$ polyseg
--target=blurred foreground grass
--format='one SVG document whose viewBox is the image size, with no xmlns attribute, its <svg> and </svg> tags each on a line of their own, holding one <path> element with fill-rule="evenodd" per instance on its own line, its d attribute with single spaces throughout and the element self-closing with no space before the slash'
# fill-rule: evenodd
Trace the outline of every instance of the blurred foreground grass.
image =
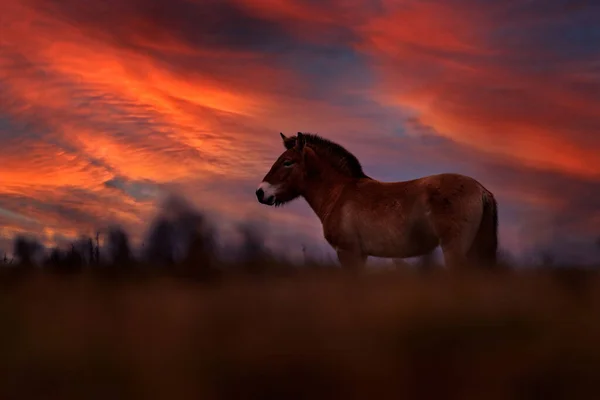
<svg viewBox="0 0 600 400">
<path fill-rule="evenodd" d="M 454 275 L 440 271 L 417 275 L 406 271 L 384 271 L 352 277 L 336 271 L 316 271 L 277 277 L 219 279 L 203 282 L 152 275 L 142 279 L 119 279 L 86 272 L 72 276 L 29 271 L 18 276 L 2 276 L 0 295 L 0 399 L 117 399 L 122 398 L 207 399 L 222 398 L 247 399 L 563 399 L 600 398 L 600 278 L 595 271 L 566 270 Z"/>
</svg>

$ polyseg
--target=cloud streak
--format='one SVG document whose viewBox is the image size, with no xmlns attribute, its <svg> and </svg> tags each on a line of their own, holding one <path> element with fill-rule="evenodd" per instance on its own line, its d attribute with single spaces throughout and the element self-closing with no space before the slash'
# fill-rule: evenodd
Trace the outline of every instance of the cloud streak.
<svg viewBox="0 0 600 400">
<path fill-rule="evenodd" d="M 490 2 L 454 1 L 414 3 L 408 6 L 391 2 L 386 14 L 371 21 L 361 28 L 369 45 L 367 50 L 376 61 L 384 85 L 376 92 L 385 102 L 414 110 L 420 122 L 431 127 L 438 133 L 460 143 L 528 165 L 593 177 L 600 177 L 600 167 L 593 162 L 600 140 L 594 133 L 600 129 L 600 121 L 597 111 L 600 100 L 599 37 L 600 8 L 590 2 L 580 8 L 569 8 L 566 2 L 505 2 L 501 5 Z"/>
</svg>

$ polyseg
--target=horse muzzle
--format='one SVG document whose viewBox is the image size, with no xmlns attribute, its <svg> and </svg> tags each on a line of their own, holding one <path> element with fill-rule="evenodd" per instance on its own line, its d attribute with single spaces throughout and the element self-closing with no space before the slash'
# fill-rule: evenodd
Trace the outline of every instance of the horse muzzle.
<svg viewBox="0 0 600 400">
<path fill-rule="evenodd" d="M 270 205 L 270 206 L 275 204 L 275 196 L 273 195 L 266 195 L 264 189 L 260 188 L 256 190 L 256 195 L 259 202 L 259 203 L 263 204 Z"/>
</svg>

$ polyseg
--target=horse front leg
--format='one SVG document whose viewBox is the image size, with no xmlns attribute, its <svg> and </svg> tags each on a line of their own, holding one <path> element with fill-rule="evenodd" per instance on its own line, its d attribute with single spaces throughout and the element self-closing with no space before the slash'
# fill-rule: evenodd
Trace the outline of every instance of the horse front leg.
<svg viewBox="0 0 600 400">
<path fill-rule="evenodd" d="M 366 264 L 367 256 L 364 255 L 355 251 L 341 250 L 337 250 L 337 256 L 340 263 L 343 268 L 349 271 L 354 271 L 354 272 L 363 270 Z"/>
</svg>

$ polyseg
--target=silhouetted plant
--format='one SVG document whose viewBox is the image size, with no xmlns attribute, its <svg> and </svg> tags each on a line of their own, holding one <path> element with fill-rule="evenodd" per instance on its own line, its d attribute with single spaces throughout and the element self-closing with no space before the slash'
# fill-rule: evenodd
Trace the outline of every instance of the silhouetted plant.
<svg viewBox="0 0 600 400">
<path fill-rule="evenodd" d="M 25 267 L 29 267 L 33 266 L 35 258 L 40 254 L 44 247 L 37 240 L 20 235 L 15 236 L 13 253 L 17 260 L 20 265 Z"/>
<path fill-rule="evenodd" d="M 172 241 L 173 237 L 173 226 L 166 218 L 158 217 L 151 226 L 150 232 L 145 249 L 146 252 L 145 257 L 148 261 L 154 264 L 159 264 L 169 266 L 174 263 L 174 250 Z"/>
<path fill-rule="evenodd" d="M 81 235 L 78 239 L 71 243 L 72 252 L 73 251 L 79 255 L 77 257 L 81 258 L 81 265 L 89 264 L 90 265 L 94 263 L 95 258 L 93 241 L 92 241 L 91 237 L 85 235 Z"/>
<path fill-rule="evenodd" d="M 94 253 L 95 263 L 98 264 L 100 263 L 100 243 L 99 245 L 100 232 L 96 232 L 95 240 L 95 244 Z"/>
<path fill-rule="evenodd" d="M 243 222 L 237 227 L 242 239 L 241 245 L 239 251 L 243 270 L 252 274 L 264 274 L 274 263 L 274 259 L 270 251 L 268 251 L 264 245 L 264 238 L 259 232 L 257 228 L 250 222 Z"/>
<path fill-rule="evenodd" d="M 196 210 L 180 198 L 171 196 L 162 206 L 162 211 L 153 222 L 147 239 L 144 246 L 145 259 L 154 264 L 168 267 L 172 273 L 183 274 L 189 277 L 197 277 L 210 275 L 214 270 L 213 265 L 216 257 L 215 252 L 214 230 L 206 217 L 200 212 Z"/>
<path fill-rule="evenodd" d="M 200 267 L 208 267 L 212 261 L 214 249 L 214 230 L 207 220 L 204 215 L 189 208 L 185 208 L 181 207 L 177 216 L 174 222 L 176 234 L 181 245 L 180 251 L 184 259 L 205 265 Z"/>
<path fill-rule="evenodd" d="M 87 245 L 88 263 L 91 265 L 95 263 L 95 255 L 93 242 L 91 237 L 87 239 Z"/>
<path fill-rule="evenodd" d="M 62 262 L 64 260 L 65 256 L 61 250 L 57 247 L 56 247 L 52 249 L 49 257 L 49 261 L 53 263 L 58 264 Z"/>
<path fill-rule="evenodd" d="M 49 266 L 56 272 L 65 273 L 73 273 L 80 272 L 86 262 L 85 257 L 81 254 L 81 250 L 77 249 L 76 243 L 72 243 L 69 250 L 64 253 L 57 249 L 53 249 L 51 256 L 53 259 Z"/>
<path fill-rule="evenodd" d="M 44 262 L 44 266 L 52 269 L 59 268 L 63 262 L 65 257 L 63 255 L 61 251 L 58 247 L 53 247 L 55 248 L 52 248 L 48 256 L 45 260 Z"/>
<path fill-rule="evenodd" d="M 195 229 L 190 232 L 187 242 L 187 247 L 185 251 L 185 257 L 183 262 L 186 270 L 190 273 L 197 273 L 202 276 L 213 273 L 214 268 L 214 264 L 216 260 L 215 249 L 214 232 L 212 228 L 204 218 L 196 219 L 196 224 Z"/>
<path fill-rule="evenodd" d="M 541 251 L 540 254 L 540 262 L 542 267 L 551 267 L 555 265 L 555 257 L 548 251 Z"/>
<path fill-rule="evenodd" d="M 126 232 L 121 227 L 111 227 L 108 231 L 106 244 L 109 256 L 109 262 L 125 268 L 132 263 L 133 259 L 128 236 Z"/>
</svg>

